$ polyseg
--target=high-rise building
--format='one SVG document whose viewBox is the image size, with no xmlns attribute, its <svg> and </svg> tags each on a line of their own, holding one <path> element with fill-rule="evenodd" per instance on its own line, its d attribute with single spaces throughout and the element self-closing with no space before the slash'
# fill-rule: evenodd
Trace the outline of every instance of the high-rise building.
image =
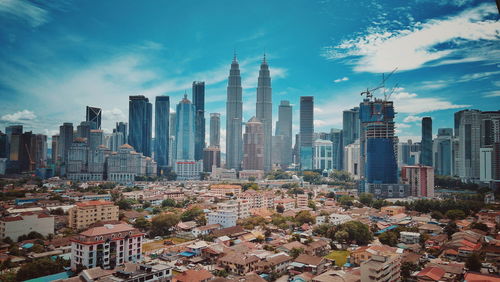
<svg viewBox="0 0 500 282">
<path fill-rule="evenodd" d="M 181 160 L 186 161 L 188 160 L 193 161 L 195 157 L 195 107 L 187 97 L 187 95 L 182 99 L 177 106 L 176 117 L 177 121 L 176 130 L 177 128 L 176 139 L 176 151 L 176 159 L 177 161 Z"/>
<path fill-rule="evenodd" d="M 209 145 L 213 147 L 220 147 L 220 113 L 211 113 L 210 116 L 210 141 Z"/>
<path fill-rule="evenodd" d="M 327 140 L 330 140 L 332 143 L 332 159 L 333 157 L 332 169 L 341 170 L 343 169 L 343 155 L 344 151 L 343 136 L 343 130 L 337 129 L 332 128 L 330 132 Z"/>
<path fill-rule="evenodd" d="M 90 131 L 90 130 L 95 128 L 95 124 L 93 122 L 83 121 L 77 127 L 76 136 L 73 137 L 76 138 L 83 138 L 87 140 L 89 139 Z"/>
<path fill-rule="evenodd" d="M 164 172 L 169 164 L 168 161 L 169 151 L 169 143 L 170 135 L 169 130 L 170 108 L 170 103 L 169 96 L 157 96 L 155 100 L 155 153 L 154 158 L 157 164 L 158 172 L 160 175 Z"/>
<path fill-rule="evenodd" d="M 133 148 L 128 144 L 124 144 L 118 148 L 117 152 L 110 155 L 107 160 L 106 172 L 107 174 L 107 180 L 122 183 L 129 183 L 134 181 L 136 176 L 153 176 L 157 174 L 157 164 L 150 157 L 146 157 L 139 153 L 135 152 Z"/>
<path fill-rule="evenodd" d="M 141 95 L 135 96 L 129 96 L 129 130 L 128 143 L 138 152 L 142 153 L 146 156 L 151 156 L 152 120 L 152 105 L 149 101 L 149 99 Z"/>
<path fill-rule="evenodd" d="M 59 145 L 58 147 L 59 151 L 59 155 L 63 163 L 66 163 L 68 156 L 68 151 L 73 142 L 73 124 L 71 123 L 64 123 L 62 124 L 64 125 L 60 126 L 59 137 Z"/>
<path fill-rule="evenodd" d="M 33 136 L 32 141 L 32 152 L 31 154 L 32 162 L 34 162 L 34 168 L 41 168 L 46 166 L 47 164 L 47 136 L 42 134 L 37 134 Z"/>
<path fill-rule="evenodd" d="M 245 170 L 264 170 L 264 129 L 263 125 L 256 117 L 252 117 L 246 124 L 246 128 L 244 136 L 243 135 L 244 143 L 243 168 Z"/>
<path fill-rule="evenodd" d="M 124 142 L 124 144 L 128 142 L 127 127 L 127 123 L 123 122 L 117 122 L 116 125 L 115 131 L 121 133 L 122 133 L 123 138 Z"/>
<path fill-rule="evenodd" d="M 7 158 L 8 153 L 7 152 L 7 135 L 4 133 L 0 131 L 0 158 Z"/>
<path fill-rule="evenodd" d="M 59 148 L 60 144 L 59 140 L 60 136 L 58 135 L 53 135 L 52 138 L 51 145 L 51 149 L 52 157 L 51 155 L 52 160 L 52 164 L 57 164 L 60 159 Z"/>
<path fill-rule="evenodd" d="M 204 172 L 212 172 L 212 168 L 215 166 L 217 168 L 221 166 L 220 152 L 220 148 L 216 146 L 210 146 L 204 149 L 203 168 Z"/>
<path fill-rule="evenodd" d="M 101 108 L 87 106 L 86 109 L 86 121 L 91 123 L 92 124 L 92 128 L 90 129 L 101 129 L 101 116 L 102 112 Z"/>
<path fill-rule="evenodd" d="M 361 169 L 362 177 L 365 185 L 360 185 L 360 192 L 375 192 L 375 197 L 380 197 L 383 193 L 377 189 L 374 191 L 370 191 L 370 184 L 398 184 L 398 169 L 395 149 L 397 149 L 397 137 L 395 136 L 394 119 L 395 115 L 393 102 L 379 99 L 364 99 L 360 106 L 360 115 L 361 131 L 360 135 L 361 161 Z"/>
<path fill-rule="evenodd" d="M 433 166 L 435 170 L 435 174 L 440 175 L 446 175 L 451 176 L 455 175 L 454 158 L 455 153 L 454 150 L 454 142 L 457 142 L 453 135 L 453 128 L 439 128 L 437 136 L 433 142 Z"/>
<path fill-rule="evenodd" d="M 5 152 L 7 156 L 7 157 L 10 161 L 10 147 L 12 136 L 13 134 L 17 134 L 19 135 L 23 133 L 23 126 L 21 125 L 14 125 L 10 126 L 7 126 L 6 129 L 6 139 Z"/>
<path fill-rule="evenodd" d="M 313 159 L 313 169 L 318 170 L 324 170 L 331 171 L 333 168 L 333 155 L 332 151 L 333 147 L 332 145 L 332 141 L 328 140 L 316 139 L 313 144 L 314 148 Z"/>
<path fill-rule="evenodd" d="M 422 132 L 421 151 L 420 164 L 424 165 L 425 166 L 432 166 L 433 162 L 432 151 L 432 118 L 430 117 L 426 117 L 422 118 Z"/>
<path fill-rule="evenodd" d="M 194 81 L 192 85 L 192 102 L 195 108 L 195 157 L 194 159 L 198 161 L 203 159 L 203 150 L 205 147 L 205 93 L 205 82 L 201 81 Z"/>
<path fill-rule="evenodd" d="M 458 132 L 459 145 L 458 169 L 457 174 L 464 180 L 478 180 L 480 175 L 480 152 L 481 130 L 481 111 L 477 110 L 463 110 L 455 113 L 455 118 L 458 123 Z"/>
<path fill-rule="evenodd" d="M 360 135 L 360 126 L 359 111 L 359 107 L 355 107 L 351 109 L 343 111 L 343 146 L 346 146 L 355 142 L 355 140 L 359 139 Z"/>
<path fill-rule="evenodd" d="M 410 186 L 411 195 L 414 197 L 427 197 L 431 198 L 434 197 L 434 171 L 433 167 L 429 166 L 417 165 L 412 166 L 403 166 L 401 172 L 402 182 Z"/>
<path fill-rule="evenodd" d="M 273 146 L 273 150 L 279 150 L 280 159 L 280 163 L 284 168 L 289 166 L 292 162 L 292 145 L 293 141 L 292 128 L 293 119 L 292 108 L 289 101 L 285 100 L 282 100 L 279 106 L 278 113 L 278 119 L 276 123 L 276 127 L 275 136 L 283 136 L 283 146 L 280 148 Z"/>
<path fill-rule="evenodd" d="M 231 67 L 228 79 L 227 95 L 226 114 L 226 168 L 239 170 L 241 166 L 241 162 L 243 154 L 242 125 L 242 92 L 240 71 L 238 62 L 236 56 L 234 56 Z"/>
<path fill-rule="evenodd" d="M 353 179 L 358 180 L 360 179 L 360 148 L 359 139 L 358 139 L 353 143 L 346 146 L 345 145 L 344 152 L 344 170 L 345 170 L 350 173 Z"/>
<path fill-rule="evenodd" d="M 264 170 L 267 171 L 271 170 L 272 164 L 272 95 L 271 80 L 269 68 L 268 63 L 267 65 L 265 54 L 260 67 L 257 90 L 256 114 L 256 118 L 263 124 L 264 134 Z"/>
<path fill-rule="evenodd" d="M 314 96 L 301 96 L 300 99 L 300 164 L 301 170 L 309 170 L 313 169 L 312 160 L 313 162 L 313 146 L 314 124 Z"/>
</svg>

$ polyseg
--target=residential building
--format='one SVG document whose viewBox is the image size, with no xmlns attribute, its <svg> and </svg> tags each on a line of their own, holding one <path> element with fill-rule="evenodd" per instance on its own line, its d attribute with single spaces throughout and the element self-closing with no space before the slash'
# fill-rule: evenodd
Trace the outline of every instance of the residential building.
<svg viewBox="0 0 500 282">
<path fill-rule="evenodd" d="M 439 128 L 437 136 L 433 142 L 433 166 L 437 175 L 446 175 L 451 176 L 455 175 L 455 154 L 458 153 L 454 151 L 456 142 L 458 145 L 458 140 L 453 137 L 453 128 Z"/>
<path fill-rule="evenodd" d="M 411 195 L 414 197 L 427 197 L 431 198 L 434 197 L 434 169 L 430 166 L 415 165 L 417 166 L 403 166 L 401 173 L 402 183 L 410 185 Z"/>
<path fill-rule="evenodd" d="M 231 64 L 231 67 L 228 79 L 226 111 L 226 168 L 231 169 L 240 170 L 243 153 L 242 126 L 242 112 L 243 108 L 241 79 L 238 61 L 235 55 Z"/>
<path fill-rule="evenodd" d="M 405 244 L 419 244 L 420 242 L 420 236 L 421 234 L 417 232 L 409 232 L 404 231 L 400 232 L 400 241 Z"/>
<path fill-rule="evenodd" d="M 149 99 L 141 95 L 136 96 L 129 96 L 129 130 L 128 143 L 139 153 L 141 153 L 145 156 L 151 157 L 152 119 L 152 105 L 149 101 Z"/>
<path fill-rule="evenodd" d="M 314 123 L 314 96 L 300 96 L 300 128 L 299 151 L 300 164 L 301 170 L 313 170 L 313 145 Z"/>
<path fill-rule="evenodd" d="M 194 117 L 194 125 L 195 129 L 194 134 L 194 141 L 195 145 L 194 156 L 194 160 L 198 161 L 203 159 L 203 150 L 205 147 L 205 86 L 205 82 L 201 81 L 193 81 L 192 86 L 192 102 L 195 110 Z"/>
<path fill-rule="evenodd" d="M 235 226 L 238 219 L 238 218 L 237 214 L 231 211 L 218 210 L 220 211 L 210 212 L 207 216 L 207 223 L 208 225 L 219 224 L 224 228 Z"/>
<path fill-rule="evenodd" d="M 290 198 L 286 198 L 282 199 L 278 199 L 274 201 L 274 206 L 283 206 L 285 212 L 286 211 L 291 210 L 295 208 L 296 201 L 294 199 Z"/>
<path fill-rule="evenodd" d="M 228 194 L 238 195 L 242 192 L 242 188 L 241 185 L 220 184 L 219 184 L 212 184 L 210 187 L 210 192 L 215 195 L 224 197 Z"/>
<path fill-rule="evenodd" d="M 246 129 L 245 133 L 243 137 L 244 148 L 243 159 L 243 170 L 264 170 L 265 156 L 264 144 L 265 140 L 264 135 L 264 130 L 263 123 L 259 121 L 256 117 L 252 117 L 246 124 Z"/>
<path fill-rule="evenodd" d="M 361 263 L 360 272 L 361 270 L 361 282 L 382 281 L 399 281 L 401 276 L 401 258 L 399 254 L 391 253 L 388 253 L 380 255 L 372 255 L 370 259 L 366 261 Z"/>
<path fill-rule="evenodd" d="M 223 257 L 218 260 L 218 265 L 223 268 L 227 271 L 239 275 L 244 275 L 257 269 L 257 263 L 261 260 L 257 256 L 253 255 L 245 255 L 237 253 L 230 253 Z"/>
<path fill-rule="evenodd" d="M 46 214 L 41 213 L 37 214 L 35 213 L 27 212 L 16 215 L 6 216 L 0 218 L 0 239 L 4 239 L 8 237 L 14 241 L 17 241 L 19 237 L 23 235 L 27 235 L 31 232 L 35 231 L 39 233 L 44 236 L 46 236 L 50 234 L 54 234 L 54 217 Z"/>
<path fill-rule="evenodd" d="M 128 262 L 137 262 L 142 261 L 142 246 L 144 235 L 143 233 L 129 225 L 121 223 L 119 224 L 105 224 L 104 226 L 94 227 L 80 233 L 71 239 L 71 269 L 76 270 L 79 266 L 83 266 L 87 268 L 99 267 L 106 268 L 113 268 L 118 265 Z"/>
<path fill-rule="evenodd" d="M 308 203 L 309 199 L 307 194 L 297 194 L 296 197 L 296 202 L 297 208 L 306 208 L 308 207 Z"/>
<path fill-rule="evenodd" d="M 86 228 L 91 225 L 97 222 L 102 221 L 107 221 L 118 220 L 119 212 L 119 207 L 113 204 L 113 202 L 105 201 L 93 200 L 95 201 L 77 202 L 74 207 L 68 210 L 68 226 L 76 230 L 80 230 Z"/>
<path fill-rule="evenodd" d="M 330 223 L 334 225 L 339 225 L 353 220 L 351 216 L 346 214 L 339 214 L 333 213 L 328 216 L 328 218 Z"/>
<path fill-rule="evenodd" d="M 200 176 L 203 171 L 203 161 L 186 160 L 186 161 L 177 160 L 174 164 L 174 171 L 176 172 L 178 181 L 179 180 L 199 180 Z"/>
<path fill-rule="evenodd" d="M 385 214 L 391 217 L 398 214 L 401 214 L 406 212 L 406 208 L 403 206 L 383 206 L 385 207 L 381 207 L 381 213 Z"/>
<path fill-rule="evenodd" d="M 344 152 L 344 170 L 345 170 L 350 173 L 351 177 L 355 180 L 359 180 L 360 178 L 360 148 L 359 139 L 358 139 L 353 143 L 346 146 L 345 145 Z"/>
</svg>

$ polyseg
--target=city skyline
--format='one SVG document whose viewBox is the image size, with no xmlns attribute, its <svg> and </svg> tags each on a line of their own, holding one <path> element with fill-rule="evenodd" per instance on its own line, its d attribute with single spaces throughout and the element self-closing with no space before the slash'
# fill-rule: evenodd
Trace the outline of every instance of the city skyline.
<svg viewBox="0 0 500 282">
<path fill-rule="evenodd" d="M 2 34 L 8 35 L 0 39 L 4 47 L 0 54 L 4 61 L 0 70 L 7 75 L 0 80 L 0 127 L 22 123 L 25 129 L 52 136 L 63 122 L 72 122 L 75 127 L 85 118 L 85 106 L 102 108 L 102 129 L 109 135 L 117 122 L 128 121 L 127 96 L 144 95 L 152 101 L 156 95 L 169 95 L 172 105 L 178 104 L 185 90 L 190 88 L 193 81 L 206 81 L 205 118 L 212 112 L 222 113 L 220 122 L 224 125 L 227 77 L 232 56 L 235 48 L 240 63 L 243 93 L 243 121 L 255 115 L 256 92 L 258 71 L 263 54 L 267 54 L 273 85 L 273 121 L 277 120 L 278 107 L 281 100 L 289 100 L 293 108 L 293 133 L 298 133 L 299 97 L 309 95 L 315 96 L 315 130 L 329 132 L 331 128 L 342 128 L 342 112 L 359 105 L 361 90 L 380 84 L 381 73 L 400 67 L 388 83 L 401 85 L 392 96 L 395 108 L 397 133 L 402 141 L 410 135 L 414 141 L 420 140 L 420 119 L 424 116 L 433 117 L 433 137 L 439 128 L 453 127 L 453 112 L 466 108 L 493 110 L 498 99 L 498 79 L 500 75 L 494 62 L 500 56 L 493 46 L 498 40 L 499 23 L 494 20 L 496 9 L 494 3 L 483 1 L 443 1 L 434 5 L 424 1 L 410 2 L 404 5 L 397 1 L 378 3 L 379 7 L 365 3 L 311 3 L 297 2 L 286 15 L 273 4 L 263 10 L 263 17 L 273 12 L 286 24 L 296 20 L 301 13 L 318 19 L 311 23 L 301 20 L 293 24 L 307 43 L 288 46 L 295 35 L 291 28 L 282 33 L 268 21 L 261 23 L 244 19 L 220 34 L 220 42 L 214 42 L 205 49 L 195 48 L 182 49 L 180 45 L 205 41 L 211 32 L 222 30 L 223 22 L 215 20 L 208 23 L 204 34 L 188 33 L 199 29 L 199 23 L 187 21 L 184 34 L 170 29 L 163 34 L 155 31 L 152 24 L 173 24 L 176 16 L 163 21 L 149 5 L 142 6 L 139 12 L 151 14 L 151 19 L 138 26 L 145 34 L 118 32 L 116 36 L 104 39 L 106 33 L 127 30 L 127 23 L 116 17 L 106 17 L 109 7 L 92 17 L 93 21 L 87 27 L 79 27 L 73 21 L 77 12 L 90 10 L 84 5 L 39 7 L 31 2 L 25 2 L 19 7 L 0 4 Z M 386 11 L 392 15 L 375 20 L 361 20 L 355 24 L 349 19 L 340 17 L 343 11 L 365 11 L 369 8 Z M 403 58 L 384 60 L 387 48 L 394 46 L 405 50 Z M 187 8 L 180 4 L 166 4 L 160 10 L 166 13 Z M 221 150 L 225 152 L 225 128 L 221 127 Z M 21 14 L 20 8 L 38 8 L 34 14 Z M 108 27 L 101 33 L 91 34 L 101 26 Z M 460 25 L 465 25 L 471 34 L 462 33 Z M 426 12 L 414 12 L 422 5 L 426 5 Z M 447 33 L 438 38 L 440 28 L 446 28 Z M 191 12 L 206 20 L 214 17 Z M 243 5 L 242 9 L 253 11 L 257 8 Z M 428 39 L 412 47 L 422 36 Z M 43 46 L 33 44 L 34 40 L 41 41 Z M 237 8 L 230 5 L 225 8 L 231 11 Z M 215 5 L 211 11 L 221 7 Z"/>
</svg>

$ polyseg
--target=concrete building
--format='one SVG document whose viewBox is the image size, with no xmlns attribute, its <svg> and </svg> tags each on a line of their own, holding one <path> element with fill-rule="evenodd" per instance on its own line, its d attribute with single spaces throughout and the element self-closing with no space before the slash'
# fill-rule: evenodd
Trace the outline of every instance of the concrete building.
<svg viewBox="0 0 500 282">
<path fill-rule="evenodd" d="M 344 152 L 344 170 L 345 170 L 350 173 L 351 177 L 355 180 L 359 180 L 360 178 L 360 148 L 359 139 L 353 143 L 346 146 L 345 145 Z"/>
<path fill-rule="evenodd" d="M 292 107 L 289 101 L 283 99 L 280 103 L 278 110 L 278 119 L 276 123 L 275 137 L 281 136 L 282 142 L 280 148 L 273 145 L 273 149 L 278 151 L 276 155 L 282 168 L 287 168 L 292 162 L 292 147 L 293 139 L 292 126 L 293 118 Z M 275 154 L 273 150 L 273 155 Z"/>
<path fill-rule="evenodd" d="M 420 242 L 420 236 L 421 234 L 417 232 L 408 232 L 402 231 L 404 232 L 400 232 L 400 241 L 405 244 L 419 244 Z"/>
<path fill-rule="evenodd" d="M 58 150 L 59 150 L 58 154 L 61 159 L 61 162 L 64 163 L 67 161 L 69 148 L 73 142 L 73 124 L 71 123 L 64 123 L 61 127 L 60 125 L 59 137 Z"/>
<path fill-rule="evenodd" d="M 0 218 L 0 240 L 8 237 L 14 241 L 17 241 L 20 236 L 29 234 L 31 232 L 35 231 L 45 236 L 50 234 L 54 234 L 54 217 L 49 215 L 43 214 L 38 214 L 26 212 L 18 215 L 7 216 Z"/>
<path fill-rule="evenodd" d="M 343 146 L 347 146 L 353 143 L 360 138 L 360 126 L 359 111 L 359 107 L 355 107 L 355 108 L 348 110 L 343 111 L 343 129 L 342 127 L 343 134 L 342 139 L 343 137 Z"/>
<path fill-rule="evenodd" d="M 88 201 L 84 202 L 77 202 L 73 208 L 69 209 L 68 214 L 68 226 L 75 230 L 80 230 L 86 228 L 90 225 L 100 221 L 105 221 L 118 220 L 119 211 L 119 207 L 108 201 Z"/>
<path fill-rule="evenodd" d="M 210 146 L 204 149 L 203 166 L 203 171 L 206 172 L 212 172 L 212 168 L 215 166 L 216 167 L 221 167 L 220 147 L 218 146 Z"/>
<path fill-rule="evenodd" d="M 439 128 L 437 136 L 433 142 L 433 166 L 437 175 L 443 175 L 454 176 L 455 174 L 455 144 L 453 143 L 458 143 L 457 139 L 453 137 L 453 128 Z"/>
<path fill-rule="evenodd" d="M 327 171 L 331 171 L 333 168 L 333 152 L 332 141 L 318 139 L 313 142 L 313 169 L 318 170 Z"/>
<path fill-rule="evenodd" d="M 239 170 L 241 166 L 241 162 L 243 155 L 242 124 L 242 112 L 243 108 L 242 95 L 241 79 L 238 61 L 235 54 L 232 62 L 228 80 L 227 94 L 226 113 L 226 168 L 231 169 Z"/>
<path fill-rule="evenodd" d="M 309 199 L 307 194 L 297 194 L 296 198 L 296 202 L 297 208 L 307 208 L 308 206 L 308 201 Z"/>
<path fill-rule="evenodd" d="M 265 157 L 264 144 L 265 140 L 264 135 L 264 129 L 263 124 L 256 117 L 252 117 L 246 124 L 246 129 L 245 133 L 243 137 L 244 148 L 243 159 L 243 170 L 264 170 L 265 166 Z"/>
<path fill-rule="evenodd" d="M 416 197 L 427 197 L 431 198 L 434 197 L 434 169 L 429 166 L 415 165 L 417 166 L 403 166 L 401 173 L 402 183 L 410 185 L 411 196 Z"/>
<path fill-rule="evenodd" d="M 155 99 L 155 127 L 154 160 L 156 161 L 158 170 L 158 174 L 162 175 L 166 170 L 169 165 L 168 161 L 169 151 L 169 140 L 170 135 L 169 130 L 170 108 L 170 96 L 157 96 Z"/>
<path fill-rule="evenodd" d="M 142 261 L 142 246 L 144 235 L 145 234 L 129 225 L 121 223 L 122 224 L 107 224 L 103 226 L 92 228 L 80 233 L 71 239 L 71 269 L 76 270 L 79 265 L 89 268 L 97 267 L 108 268 L 113 268 L 118 265 L 128 262 L 137 262 Z"/>
<path fill-rule="evenodd" d="M 219 224 L 224 228 L 233 227 L 231 226 L 236 226 L 236 224 L 238 217 L 234 212 L 220 210 L 222 211 L 217 211 L 209 213 L 207 217 L 207 224 L 210 225 L 215 224 Z"/>
<path fill-rule="evenodd" d="M 279 206 L 283 206 L 285 212 L 286 211 L 291 210 L 295 208 L 296 203 L 295 199 L 289 198 L 286 198 L 282 199 L 278 199 L 274 201 L 274 205 L 275 207 Z"/>
<path fill-rule="evenodd" d="M 494 179 L 493 176 L 493 154 L 494 150 L 491 146 L 490 148 L 480 148 L 480 176 L 479 180 L 482 182 L 488 183 Z"/>
<path fill-rule="evenodd" d="M 372 255 L 370 259 L 366 261 L 361 263 L 360 272 L 361 270 L 361 282 L 384 281 L 399 281 L 401 276 L 401 257 L 399 254 L 389 253 L 379 255 Z"/>
<path fill-rule="evenodd" d="M 314 96 L 300 96 L 300 118 L 299 149 L 299 158 L 300 166 L 301 170 L 313 170 L 313 145 L 314 123 Z"/>
<path fill-rule="evenodd" d="M 138 152 L 150 158 L 152 149 L 151 143 L 152 135 L 152 105 L 149 101 L 149 99 L 141 95 L 129 96 L 129 130 L 128 143 Z"/>
<path fill-rule="evenodd" d="M 107 180 L 123 183 L 132 182 L 134 181 L 136 176 L 155 176 L 157 171 L 156 163 L 151 158 L 143 156 L 141 153 L 135 152 L 133 147 L 127 144 L 123 144 L 118 151 L 110 154 L 107 160 Z"/>
<path fill-rule="evenodd" d="M 270 171 L 272 167 L 272 105 L 272 96 L 271 79 L 270 74 L 269 67 L 266 60 L 266 56 L 264 54 L 263 60 L 260 66 L 257 89 L 256 114 L 256 118 L 262 123 L 263 129 L 263 141 L 264 149 L 263 153 L 264 159 L 264 171 Z"/>
<path fill-rule="evenodd" d="M 203 159 L 203 150 L 205 147 L 205 82 L 201 81 L 193 81 L 192 86 L 192 102 L 195 110 L 194 117 L 195 123 L 194 144 L 195 142 L 194 160 L 198 161 Z"/>
<path fill-rule="evenodd" d="M 186 160 L 186 161 L 177 160 L 174 164 L 174 171 L 176 172 L 177 176 L 177 180 L 199 180 L 200 176 L 203 171 L 203 161 Z"/>
<path fill-rule="evenodd" d="M 264 170 L 241 170 L 239 173 L 239 179 L 243 180 L 258 179 L 264 179 L 265 175 L 265 174 Z"/>
<path fill-rule="evenodd" d="M 210 116 L 210 139 L 209 146 L 214 147 L 220 147 L 220 113 L 211 113 Z"/>
<path fill-rule="evenodd" d="M 422 130 L 421 153 L 420 164 L 426 166 L 432 166 L 433 164 L 432 147 L 432 118 L 430 117 L 423 117 L 422 120 L 422 126 L 421 130 Z"/>
</svg>

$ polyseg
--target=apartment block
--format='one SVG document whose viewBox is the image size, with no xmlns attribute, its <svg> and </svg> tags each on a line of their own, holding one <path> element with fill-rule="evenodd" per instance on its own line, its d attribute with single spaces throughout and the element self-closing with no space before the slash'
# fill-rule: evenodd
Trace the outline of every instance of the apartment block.
<svg viewBox="0 0 500 282">
<path fill-rule="evenodd" d="M 99 221 L 103 221 L 118 220 L 119 211 L 119 207 L 108 201 L 88 201 L 84 202 L 80 202 L 76 203 L 76 206 L 72 208 L 68 211 L 69 215 L 69 226 L 74 229 L 79 230 L 86 228 L 90 225 Z"/>
</svg>

